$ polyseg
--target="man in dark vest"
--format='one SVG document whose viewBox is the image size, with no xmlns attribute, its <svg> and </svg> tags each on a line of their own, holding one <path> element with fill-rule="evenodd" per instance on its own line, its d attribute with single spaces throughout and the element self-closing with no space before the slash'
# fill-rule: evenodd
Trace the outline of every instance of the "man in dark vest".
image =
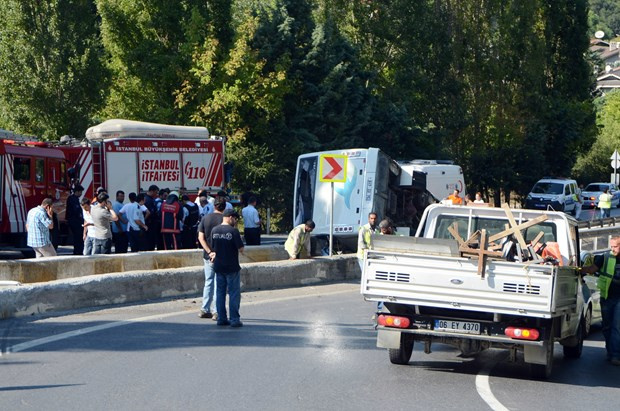
<svg viewBox="0 0 620 411">
<path fill-rule="evenodd" d="M 183 218 L 182 223 L 183 223 L 181 236 L 183 249 L 195 249 L 197 242 L 197 231 L 200 220 L 200 207 L 189 199 L 189 196 L 183 194 L 182 198 L 183 204 Z"/>
<path fill-rule="evenodd" d="M 151 185 L 147 191 L 144 204 L 147 209 L 149 214 L 146 220 L 146 224 L 149 230 L 145 234 L 144 246 L 146 251 L 153 251 L 158 242 L 160 232 L 161 224 L 160 214 L 155 201 L 159 193 L 159 189 L 157 185 Z"/>
<path fill-rule="evenodd" d="M 181 242 L 180 234 L 183 215 L 183 211 L 178 200 L 179 199 L 177 191 L 173 191 L 168 196 L 166 200 L 161 207 L 161 232 L 163 239 L 164 249 L 168 250 L 172 249 L 176 250 L 180 248 Z"/>
<path fill-rule="evenodd" d="M 82 255 L 84 246 L 83 233 L 83 227 L 84 221 L 82 208 L 80 204 L 80 198 L 84 189 L 81 185 L 78 184 L 73 188 L 72 193 L 67 199 L 66 210 L 66 219 L 72 234 L 73 242 L 73 255 Z"/>
</svg>

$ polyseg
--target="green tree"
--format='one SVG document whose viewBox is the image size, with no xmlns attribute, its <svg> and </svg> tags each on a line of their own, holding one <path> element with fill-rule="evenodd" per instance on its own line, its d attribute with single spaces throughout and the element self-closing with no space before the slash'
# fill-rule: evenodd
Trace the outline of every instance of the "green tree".
<svg viewBox="0 0 620 411">
<path fill-rule="evenodd" d="M 583 182 L 602 181 L 609 181 L 609 177 L 613 170 L 610 166 L 610 158 L 615 150 L 620 150 L 620 92 L 614 91 L 597 100 L 598 109 L 597 116 L 597 125 L 600 131 L 599 136 L 589 149 L 581 154 L 578 158 L 573 169 L 573 172 L 576 178 Z"/>
<path fill-rule="evenodd" d="M 292 206 L 292 192 L 297 155 L 306 152 L 363 145 L 372 109 L 372 99 L 364 84 L 366 78 L 359 65 L 356 52 L 339 33 L 337 27 L 327 18 L 323 24 L 314 25 L 309 1 L 276 1 L 273 6 L 265 5 L 245 8 L 245 17 L 237 14 L 235 18 L 239 21 L 233 46 L 228 50 L 223 50 L 219 41 L 211 34 L 194 55 L 191 79 L 185 82 L 177 97 L 178 107 L 194 113 L 191 120 L 205 122 L 214 131 L 228 136 L 228 158 L 234 163 L 233 186 L 236 191 L 251 189 L 260 192 L 264 201 L 276 209 L 276 216 L 286 227 L 290 225 Z"/>
<path fill-rule="evenodd" d="M 224 44 L 231 40 L 231 21 L 230 2 L 221 0 L 207 2 L 200 0 L 182 0 L 178 1 L 158 0 L 132 1 L 128 0 L 96 0 L 102 21 L 102 39 L 109 57 L 109 68 L 114 75 L 106 105 L 100 114 L 103 118 L 118 117 L 177 124 L 188 115 L 175 109 L 175 93 L 189 74 L 193 49 L 204 42 L 208 25 L 216 18 L 218 28 L 213 35 Z"/>
<path fill-rule="evenodd" d="M 0 3 L 0 13 L 2 20 L 0 27 L 0 125 L 5 128 L 24 133 L 37 135 L 51 140 L 65 134 L 81 137 L 89 125 L 94 111 L 100 107 L 106 84 L 106 73 L 101 63 L 102 49 L 99 39 L 99 25 L 93 0 L 5 0 Z"/>
</svg>

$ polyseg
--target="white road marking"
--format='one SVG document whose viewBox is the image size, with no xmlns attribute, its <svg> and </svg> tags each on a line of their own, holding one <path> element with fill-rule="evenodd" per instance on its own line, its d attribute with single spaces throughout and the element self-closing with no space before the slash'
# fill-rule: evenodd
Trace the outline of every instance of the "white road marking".
<svg viewBox="0 0 620 411">
<path fill-rule="evenodd" d="M 489 380 L 489 376 L 492 369 L 497 363 L 494 363 L 487 366 L 480 371 L 477 375 L 475 381 L 476 389 L 481 398 L 487 403 L 492 410 L 499 411 L 509 411 L 493 394 L 490 387 Z"/>
<path fill-rule="evenodd" d="M 497 411 L 508 411 L 509 409 L 504 406 L 494 395 L 491 390 L 489 380 L 490 372 L 497 363 L 497 362 L 488 365 L 478 373 L 475 380 L 476 389 L 481 398 L 487 403 L 492 410 Z M 583 344 L 588 347 L 595 348 L 605 348 L 605 341 L 590 341 L 586 340 Z"/>
<path fill-rule="evenodd" d="M 0 352 L 0 357 L 5 356 L 11 353 L 15 353 L 31 349 L 38 346 L 91 333 L 99 331 L 122 326 L 134 323 L 144 322 L 182 315 L 190 313 L 187 310 L 160 314 L 113 322 L 90 327 L 83 328 L 75 330 L 18 344 L 8 347 L 4 353 Z M 242 304 L 245 306 L 263 304 L 297 299 L 302 298 L 330 295 L 348 293 L 352 290 L 343 290 L 328 292 L 318 292 L 306 295 L 298 295 L 285 297 L 281 297 L 256 301 L 252 301 Z"/>
</svg>

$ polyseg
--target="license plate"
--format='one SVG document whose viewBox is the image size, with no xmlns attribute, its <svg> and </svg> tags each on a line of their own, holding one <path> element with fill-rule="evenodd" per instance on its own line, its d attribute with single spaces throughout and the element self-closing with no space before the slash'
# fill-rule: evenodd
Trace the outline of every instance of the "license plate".
<svg viewBox="0 0 620 411">
<path fill-rule="evenodd" d="M 481 334 L 481 328 L 480 323 L 446 320 L 434 320 L 434 330 L 441 331 L 460 333 L 473 334 Z"/>
<path fill-rule="evenodd" d="M 535 207 L 540 208 L 544 208 L 547 206 L 544 204 L 537 204 L 539 203 L 535 204 Z"/>
</svg>

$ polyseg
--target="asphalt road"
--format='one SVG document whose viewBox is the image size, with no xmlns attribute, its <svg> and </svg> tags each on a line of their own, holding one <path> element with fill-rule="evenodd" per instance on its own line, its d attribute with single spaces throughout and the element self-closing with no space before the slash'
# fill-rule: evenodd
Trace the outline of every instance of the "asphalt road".
<svg viewBox="0 0 620 411">
<path fill-rule="evenodd" d="M 174 410 L 178 409 L 285 410 L 374 410 L 379 409 L 464 410 L 505 409 L 516 410 L 583 409 L 608 411 L 617 407 L 620 390 L 620 368 L 606 363 L 600 332 L 596 329 L 587 341 L 581 359 L 569 361 L 562 358 L 560 345 L 556 345 L 554 376 L 546 382 L 530 380 L 525 365 L 508 363 L 504 350 L 490 350 L 473 359 L 458 358 L 456 351 L 446 346 L 434 345 L 432 354 L 424 354 L 417 344 L 409 366 L 390 365 L 386 351 L 375 347 L 375 332 L 371 322 L 374 304 L 362 301 L 358 284 L 348 283 L 270 291 L 243 293 L 241 312 L 244 328 L 218 327 L 213 321 L 197 318 L 199 299 L 188 299 L 61 314 L 55 317 L 0 320 L 0 410 Z"/>
<path fill-rule="evenodd" d="M 600 210 L 598 209 L 584 209 L 586 208 L 582 209 L 581 213 L 578 219 L 581 221 L 595 220 L 600 218 Z M 620 217 L 620 208 L 612 208 L 610 211 L 610 216 L 613 217 Z"/>
</svg>

